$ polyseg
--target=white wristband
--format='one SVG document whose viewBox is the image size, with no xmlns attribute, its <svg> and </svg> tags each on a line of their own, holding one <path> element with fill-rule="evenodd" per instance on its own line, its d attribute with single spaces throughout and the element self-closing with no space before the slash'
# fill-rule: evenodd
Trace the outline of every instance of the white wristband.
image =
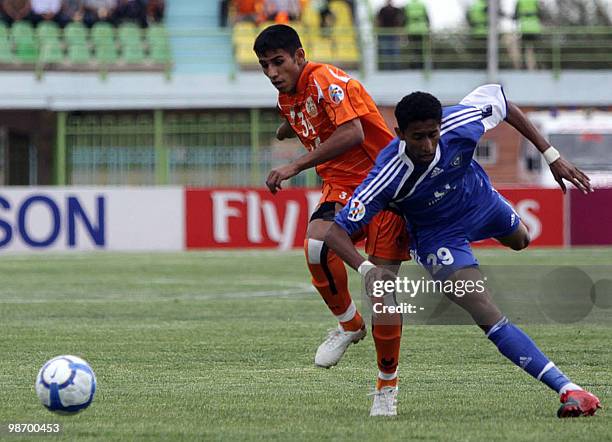
<svg viewBox="0 0 612 442">
<path fill-rule="evenodd" d="M 543 155 L 548 165 L 550 165 L 561 157 L 559 151 L 552 146 L 548 147 L 543 153 Z"/>
<path fill-rule="evenodd" d="M 361 263 L 357 270 L 359 274 L 363 277 L 365 277 L 367 273 L 375 267 L 375 265 L 366 259 L 365 261 Z"/>
</svg>

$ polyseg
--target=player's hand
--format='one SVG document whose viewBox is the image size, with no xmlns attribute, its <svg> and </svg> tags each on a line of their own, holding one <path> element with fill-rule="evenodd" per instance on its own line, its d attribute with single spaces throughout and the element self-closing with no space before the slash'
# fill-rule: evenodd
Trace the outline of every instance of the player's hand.
<svg viewBox="0 0 612 442">
<path fill-rule="evenodd" d="M 590 183 L 590 178 L 570 162 L 561 157 L 549 165 L 554 178 L 565 194 L 567 190 L 565 184 L 563 181 L 564 179 L 570 182 L 585 194 L 594 191 Z"/>
<path fill-rule="evenodd" d="M 278 191 L 282 189 L 281 185 L 282 181 L 286 180 L 298 174 L 300 171 L 294 164 L 288 164 L 290 165 L 281 166 L 271 170 L 266 180 L 266 184 L 271 193 L 274 194 Z"/>
<path fill-rule="evenodd" d="M 386 281 L 395 281 L 397 277 L 395 273 L 381 266 L 375 266 L 372 270 L 368 271 L 365 277 L 365 285 L 367 293 L 373 300 L 376 299 L 382 300 L 383 296 L 386 298 L 389 296 L 393 296 L 394 291 L 387 291 L 382 289 L 382 287 Z"/>
</svg>

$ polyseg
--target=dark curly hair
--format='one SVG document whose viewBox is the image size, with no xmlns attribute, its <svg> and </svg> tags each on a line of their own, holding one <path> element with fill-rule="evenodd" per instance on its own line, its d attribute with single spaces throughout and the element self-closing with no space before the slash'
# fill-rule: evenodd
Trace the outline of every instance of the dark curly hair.
<svg viewBox="0 0 612 442">
<path fill-rule="evenodd" d="M 302 48 L 302 44 L 296 31 L 290 26 L 280 24 L 270 26 L 264 29 L 256 38 L 253 49 L 258 56 L 263 56 L 266 52 L 274 50 L 284 50 L 288 52 L 292 55 L 300 48 Z"/>
<path fill-rule="evenodd" d="M 441 122 L 442 116 L 442 106 L 439 100 L 434 96 L 425 92 L 414 92 L 402 98 L 395 108 L 395 116 L 400 130 L 405 130 L 410 123 L 417 121 L 424 121 L 432 119 Z"/>
</svg>

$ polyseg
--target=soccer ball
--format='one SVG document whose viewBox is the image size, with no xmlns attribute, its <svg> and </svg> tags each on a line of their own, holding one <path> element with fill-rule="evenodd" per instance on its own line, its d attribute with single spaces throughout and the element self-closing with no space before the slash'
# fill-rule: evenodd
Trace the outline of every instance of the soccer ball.
<svg viewBox="0 0 612 442">
<path fill-rule="evenodd" d="M 35 386 L 36 392 L 43 405 L 50 411 L 62 414 L 73 414 L 88 407 L 92 402 L 96 388 L 96 379 L 93 371 L 86 361 L 71 355 L 62 355 L 54 358 L 46 362 L 38 373 Z"/>
</svg>

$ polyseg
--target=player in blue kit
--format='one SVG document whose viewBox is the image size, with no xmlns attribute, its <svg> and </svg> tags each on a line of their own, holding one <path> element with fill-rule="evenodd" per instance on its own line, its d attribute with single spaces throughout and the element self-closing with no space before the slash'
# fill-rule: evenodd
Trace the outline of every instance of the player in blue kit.
<svg viewBox="0 0 612 442">
<path fill-rule="evenodd" d="M 500 85 L 491 84 L 479 87 L 468 95 L 457 105 L 443 108 L 434 96 L 421 92 L 415 92 L 403 98 L 396 108 L 397 136 L 379 155 L 375 165 L 328 230 L 325 241 L 345 262 L 362 274 L 369 288 L 376 281 L 395 278 L 394 274 L 365 260 L 357 251 L 350 240 L 350 235 L 362 228 L 381 210 L 394 209 L 405 217 L 412 241 L 411 252 L 415 260 L 426 268 L 434 279 L 446 281 L 476 281 L 482 278 L 469 242 L 492 238 L 515 250 L 521 250 L 529 245 L 529 232 L 512 206 L 493 188 L 486 173 L 472 157 L 481 136 L 504 120 L 514 127 L 536 146 L 550 166 L 551 171 L 564 192 L 566 188 L 563 180 L 569 181 L 586 194 L 592 190 L 588 177 L 565 159 L 547 142 L 516 105 L 507 101 Z M 562 405 L 558 412 L 559 417 L 593 415 L 600 406 L 599 399 L 570 381 L 539 349 L 530 337 L 505 318 L 486 291 L 470 296 L 449 296 L 452 300 L 467 311 L 504 356 L 560 394 Z M 370 415 L 396 415 L 397 386 L 388 386 L 375 393 Z"/>
</svg>

